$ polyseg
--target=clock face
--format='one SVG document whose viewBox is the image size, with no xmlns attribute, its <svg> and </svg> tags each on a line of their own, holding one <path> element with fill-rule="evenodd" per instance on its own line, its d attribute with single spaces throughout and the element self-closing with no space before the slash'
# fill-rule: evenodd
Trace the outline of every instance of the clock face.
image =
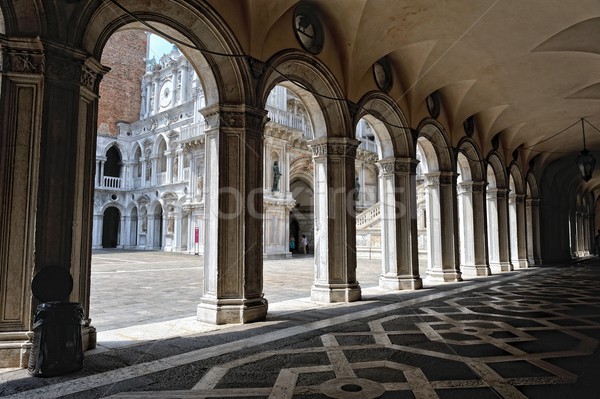
<svg viewBox="0 0 600 399">
<path fill-rule="evenodd" d="M 160 92 L 160 106 L 164 108 L 169 106 L 171 104 L 172 96 L 171 87 L 171 83 L 172 82 L 168 81 L 162 85 Z"/>
</svg>

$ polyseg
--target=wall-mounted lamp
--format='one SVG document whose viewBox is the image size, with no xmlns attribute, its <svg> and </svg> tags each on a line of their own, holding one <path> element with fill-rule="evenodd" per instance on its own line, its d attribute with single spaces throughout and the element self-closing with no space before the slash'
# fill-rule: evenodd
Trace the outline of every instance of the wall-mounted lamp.
<svg viewBox="0 0 600 399">
<path fill-rule="evenodd" d="M 575 161 L 580 170 L 582 177 L 586 182 L 590 180 L 592 176 L 595 167 L 596 161 L 594 157 L 586 148 L 585 135 L 584 124 L 584 120 L 585 119 L 581 118 L 582 131 L 583 135 L 583 144 L 584 148 L 577 157 Z"/>
</svg>

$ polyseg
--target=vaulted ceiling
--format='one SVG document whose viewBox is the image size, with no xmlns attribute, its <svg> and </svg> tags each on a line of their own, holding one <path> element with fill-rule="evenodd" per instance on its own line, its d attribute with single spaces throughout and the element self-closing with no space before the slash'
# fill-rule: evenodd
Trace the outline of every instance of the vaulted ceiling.
<svg viewBox="0 0 600 399">
<path fill-rule="evenodd" d="M 526 162 L 539 154 L 538 160 L 544 165 L 566 156 L 567 179 L 578 178 L 573 158 L 583 147 L 580 117 L 588 120 L 585 126 L 588 149 L 600 151 L 600 115 L 600 0 L 594 0 L 501 0 L 323 0 L 307 2 L 314 6 L 325 28 L 325 45 L 318 57 L 326 63 L 344 87 L 349 99 L 356 102 L 366 91 L 373 89 L 372 64 L 385 55 L 393 62 L 394 84 L 390 94 L 404 109 L 411 123 L 418 123 L 426 96 L 436 90 L 441 93 L 445 117 L 456 143 L 463 134 L 462 123 L 468 117 L 474 115 L 478 136 L 485 153 L 491 148 L 491 139 L 498 134 L 507 154 L 520 147 L 520 154 Z M 298 48 L 293 34 L 291 16 L 298 0 L 249 0 L 237 2 L 240 7 L 233 7 L 230 1 L 208 0 L 235 33 L 247 53 L 263 61 L 282 48 Z M 599 172 L 587 185 L 591 188 L 600 184 Z"/>
</svg>

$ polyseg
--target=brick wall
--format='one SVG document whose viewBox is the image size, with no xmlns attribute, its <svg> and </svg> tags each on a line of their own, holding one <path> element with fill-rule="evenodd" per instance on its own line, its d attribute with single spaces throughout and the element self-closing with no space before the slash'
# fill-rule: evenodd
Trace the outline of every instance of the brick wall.
<svg viewBox="0 0 600 399">
<path fill-rule="evenodd" d="M 105 75 L 101 82 L 99 90 L 100 94 L 98 118 L 98 126 L 106 124 L 112 135 L 117 133 L 116 122 L 133 122 L 139 119 L 141 100 L 141 78 L 145 72 L 145 63 L 147 38 L 146 33 L 140 30 L 126 30 L 112 35 L 104 48 L 101 60 L 102 64 L 111 68 L 110 72 Z"/>
</svg>

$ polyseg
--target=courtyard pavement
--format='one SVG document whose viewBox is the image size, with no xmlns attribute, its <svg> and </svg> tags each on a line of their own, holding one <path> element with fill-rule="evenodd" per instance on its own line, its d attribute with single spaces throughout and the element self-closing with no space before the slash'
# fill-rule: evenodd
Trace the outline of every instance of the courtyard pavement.
<svg viewBox="0 0 600 399">
<path fill-rule="evenodd" d="M 180 253 L 113 250 L 97 250 L 93 252 L 92 263 L 90 314 L 92 324 L 99 331 L 105 331 L 143 324 L 148 324 L 195 316 L 197 306 L 203 293 L 203 257 Z M 276 303 L 310 297 L 311 287 L 314 280 L 314 261 L 312 255 L 295 254 L 292 258 L 277 260 L 265 260 L 263 267 L 264 271 L 263 292 L 271 307 Z M 362 288 L 377 287 L 381 269 L 381 260 L 357 259 L 357 278 Z"/>
<path fill-rule="evenodd" d="M 0 372 L 0 395 L 6 399 L 55 398 L 72 399 L 110 397 L 117 399 L 150 398 L 182 398 L 357 399 L 394 398 L 489 399 L 504 398 L 575 399 L 600 398 L 600 264 L 596 258 L 560 265 L 536 267 L 455 283 L 441 284 L 414 291 L 393 292 L 380 290 L 376 285 L 380 261 L 359 262 L 358 274 L 363 290 L 363 300 L 345 304 L 315 304 L 308 299 L 312 277 L 312 259 L 306 258 L 265 262 L 265 296 L 270 299 L 267 321 L 241 325 L 211 326 L 193 321 L 199 294 L 182 293 L 200 289 L 194 276 L 201 276 L 197 257 L 176 254 L 109 252 L 95 253 L 92 280 L 92 324 L 99 327 L 99 349 L 86 352 L 82 371 L 51 378 L 31 378 L 25 369 Z M 112 305 L 103 302 L 104 296 L 116 299 Z M 138 326 L 127 325 L 134 317 Z"/>
</svg>

